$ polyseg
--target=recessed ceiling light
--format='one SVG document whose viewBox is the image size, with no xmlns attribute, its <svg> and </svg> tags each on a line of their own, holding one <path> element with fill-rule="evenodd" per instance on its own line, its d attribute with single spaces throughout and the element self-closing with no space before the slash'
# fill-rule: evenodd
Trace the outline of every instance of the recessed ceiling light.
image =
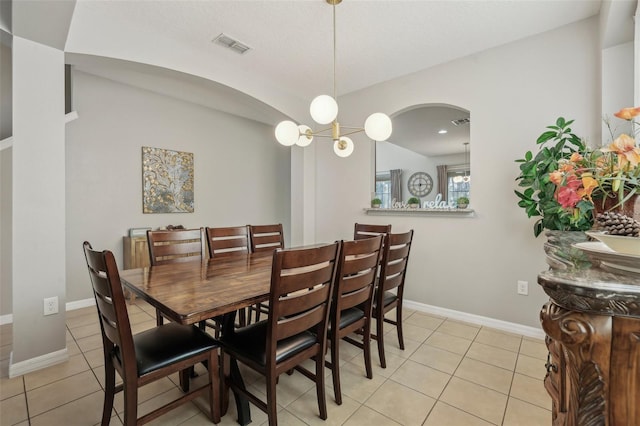
<svg viewBox="0 0 640 426">
<path fill-rule="evenodd" d="M 446 134 L 447 132 L 447 130 L 443 129 L 441 130 L 439 130 L 438 133 L 441 134 Z"/>
</svg>

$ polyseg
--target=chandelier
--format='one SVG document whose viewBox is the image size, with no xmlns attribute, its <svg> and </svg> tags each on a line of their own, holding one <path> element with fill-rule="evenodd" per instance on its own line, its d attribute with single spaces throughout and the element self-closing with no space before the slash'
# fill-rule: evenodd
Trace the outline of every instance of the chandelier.
<svg viewBox="0 0 640 426">
<path fill-rule="evenodd" d="M 465 154 L 464 159 L 465 157 L 464 172 L 464 176 L 454 176 L 453 181 L 457 183 L 466 182 L 464 183 L 470 182 L 470 178 L 471 179 L 469 170 L 470 168 L 470 163 L 469 154 L 468 150 L 469 142 L 465 142 L 464 145 Z M 468 174 L 469 171 L 469 176 Z"/>
<path fill-rule="evenodd" d="M 303 147 L 308 146 L 312 141 L 314 137 L 329 138 L 333 139 L 333 147 L 335 154 L 341 157 L 348 157 L 354 151 L 354 142 L 347 136 L 364 131 L 369 138 L 376 141 L 386 141 L 392 133 L 392 124 L 390 118 L 384 113 L 374 113 L 367 118 L 364 124 L 364 128 L 358 127 L 341 126 L 337 120 L 338 110 L 336 87 L 336 19 L 335 6 L 343 0 L 326 0 L 333 8 L 333 97 L 328 95 L 321 95 L 314 98 L 310 105 L 310 114 L 314 121 L 321 125 L 330 125 L 330 127 L 314 130 L 303 124 L 299 125 L 289 120 L 282 121 L 275 127 L 275 136 L 278 142 L 286 146 L 297 145 Z M 342 128 L 347 132 L 341 133 Z"/>
</svg>

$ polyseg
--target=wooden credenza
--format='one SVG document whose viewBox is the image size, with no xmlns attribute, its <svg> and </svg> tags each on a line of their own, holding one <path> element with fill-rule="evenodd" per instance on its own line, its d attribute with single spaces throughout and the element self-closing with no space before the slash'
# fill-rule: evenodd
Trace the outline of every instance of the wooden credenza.
<svg viewBox="0 0 640 426">
<path fill-rule="evenodd" d="M 132 269 L 146 267 L 150 266 L 150 259 L 147 240 L 146 236 L 138 237 L 131 237 L 125 236 L 123 239 L 123 269 Z"/>
<path fill-rule="evenodd" d="M 595 268 L 590 269 L 563 271 L 553 270 L 545 271 L 538 276 L 538 282 L 550 297 L 550 301 L 543 306 L 540 315 L 542 326 L 546 334 L 546 343 L 549 350 L 545 386 L 553 401 L 552 415 L 553 425 L 581 426 L 586 425 L 625 426 L 640 425 L 640 276 L 614 274 Z"/>
</svg>

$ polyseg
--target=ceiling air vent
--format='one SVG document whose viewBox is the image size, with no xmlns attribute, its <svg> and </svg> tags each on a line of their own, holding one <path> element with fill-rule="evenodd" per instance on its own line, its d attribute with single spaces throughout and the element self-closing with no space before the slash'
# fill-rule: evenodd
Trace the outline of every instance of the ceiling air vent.
<svg viewBox="0 0 640 426">
<path fill-rule="evenodd" d="M 470 123 L 470 118 L 462 118 L 460 119 L 452 120 L 451 122 L 456 126 L 463 125 L 461 124 L 466 124 Z"/>
<path fill-rule="evenodd" d="M 213 42 L 219 45 L 226 47 L 235 52 L 241 54 L 245 53 L 251 49 L 250 47 L 228 36 L 222 33 L 216 37 Z"/>
</svg>

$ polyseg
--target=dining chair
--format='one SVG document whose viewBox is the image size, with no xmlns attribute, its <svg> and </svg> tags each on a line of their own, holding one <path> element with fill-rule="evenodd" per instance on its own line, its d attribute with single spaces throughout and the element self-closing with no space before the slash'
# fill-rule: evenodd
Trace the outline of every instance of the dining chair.
<svg viewBox="0 0 640 426">
<path fill-rule="evenodd" d="M 283 228 L 282 224 L 273 224 L 269 225 L 248 225 L 249 230 L 251 253 L 259 252 L 272 251 L 280 248 L 284 248 L 284 243 Z M 251 313 L 255 312 L 255 322 L 259 322 L 261 314 L 268 314 L 269 308 L 267 303 L 259 303 L 248 308 L 247 318 L 247 322 L 251 323 Z"/>
<path fill-rule="evenodd" d="M 376 334 L 371 336 L 377 343 L 379 357 L 382 368 L 386 368 L 386 362 L 384 348 L 384 321 L 396 326 L 399 345 L 400 349 L 404 350 L 402 323 L 403 292 L 406 272 L 413 235 L 413 230 L 408 232 L 395 234 L 391 233 L 386 236 L 383 243 L 383 250 L 381 265 L 374 298 L 372 318 L 376 319 Z M 385 317 L 385 314 L 395 308 L 397 316 L 395 320 Z"/>
<path fill-rule="evenodd" d="M 276 383 L 278 376 L 293 369 L 297 370 L 316 383 L 316 391 L 320 417 L 324 420 L 327 416 L 324 376 L 324 358 L 327 342 L 327 330 L 331 299 L 341 244 L 338 242 L 317 247 L 285 250 L 280 248 L 274 252 L 273 257 L 269 302 L 270 312 L 266 320 L 237 329 L 235 333 L 223 334 L 221 338 L 221 354 L 223 372 L 228 370 L 227 362 L 235 363 L 240 362 L 266 378 L 266 402 L 246 389 L 240 377 L 231 376 L 227 383 L 235 393 L 242 395 L 259 408 L 267 413 L 269 425 L 277 425 Z M 313 359 L 315 363 L 315 372 L 307 370 L 300 364 L 309 359 Z"/>
<path fill-rule="evenodd" d="M 175 230 L 147 230 L 147 237 L 151 266 L 192 261 L 204 261 L 206 258 L 204 228 L 197 229 Z M 163 316 L 160 310 L 156 309 L 156 315 L 157 325 L 163 325 Z M 204 321 L 199 325 L 204 329 Z"/>
<path fill-rule="evenodd" d="M 250 251 L 249 236 L 247 224 L 242 226 L 226 227 L 205 227 L 205 233 L 207 238 L 209 257 L 212 258 L 222 256 L 247 255 Z M 218 317 L 213 320 L 214 324 L 207 322 L 208 325 L 215 325 L 215 331 L 217 338 L 221 330 L 222 318 Z M 246 325 L 246 309 L 240 309 L 238 313 L 239 326 Z"/>
<path fill-rule="evenodd" d="M 103 406 L 102 425 L 107 426 L 111 419 L 115 393 L 124 390 L 124 425 L 141 425 L 151 421 L 182 404 L 186 403 L 201 395 L 207 398 L 210 410 L 209 417 L 215 424 L 220 422 L 219 392 L 220 388 L 217 350 L 220 344 L 210 336 L 195 327 L 172 323 L 165 324 L 133 335 L 118 269 L 112 251 L 93 251 L 91 244 L 85 241 L 83 247 L 97 308 L 102 337 L 105 375 L 105 394 Z M 142 386 L 168 376 L 178 371 L 181 387 L 185 394 L 138 419 L 138 391 Z M 208 363 L 208 383 L 189 392 L 189 370 L 198 362 Z M 116 370 L 124 382 L 116 387 Z"/>
<path fill-rule="evenodd" d="M 249 234 L 247 224 L 242 226 L 226 227 L 206 227 L 205 230 L 207 238 L 209 253 L 209 257 L 213 258 L 214 256 L 227 255 L 246 254 L 250 252 L 251 248 L 249 241 Z"/>
<path fill-rule="evenodd" d="M 324 363 L 332 372 L 335 400 L 338 405 L 342 404 L 341 388 L 340 383 L 339 349 L 341 339 L 363 349 L 366 377 L 370 379 L 373 377 L 371 361 L 371 324 L 372 306 L 377 269 L 381 253 L 383 236 L 379 235 L 371 238 L 343 242 L 341 254 L 339 258 L 336 276 L 336 281 L 332 303 L 328 335 L 331 346 L 331 361 Z M 363 338 L 359 341 L 350 336 L 354 332 Z"/>
<path fill-rule="evenodd" d="M 271 251 L 280 248 L 284 248 L 284 243 L 283 228 L 282 224 L 273 224 L 269 225 L 249 225 L 250 242 L 251 252 Z"/>
<path fill-rule="evenodd" d="M 354 240 L 361 239 L 383 234 L 387 234 L 391 232 L 391 224 L 386 225 L 366 224 L 355 223 L 354 230 Z"/>
</svg>

